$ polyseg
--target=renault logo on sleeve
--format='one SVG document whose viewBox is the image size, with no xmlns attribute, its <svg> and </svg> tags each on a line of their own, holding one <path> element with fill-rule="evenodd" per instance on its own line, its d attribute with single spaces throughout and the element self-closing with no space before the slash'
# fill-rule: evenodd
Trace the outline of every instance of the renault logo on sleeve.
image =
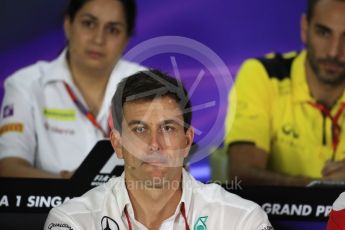
<svg viewBox="0 0 345 230">
<path fill-rule="evenodd" d="M 299 138 L 299 134 L 296 130 L 292 124 L 284 124 L 282 128 L 283 133 L 286 135 L 290 135 L 294 138 L 296 139 Z"/>
<path fill-rule="evenodd" d="M 118 230 L 120 229 L 119 226 L 116 221 L 111 218 L 107 216 L 104 216 L 101 220 L 101 224 L 102 230 Z"/>
</svg>

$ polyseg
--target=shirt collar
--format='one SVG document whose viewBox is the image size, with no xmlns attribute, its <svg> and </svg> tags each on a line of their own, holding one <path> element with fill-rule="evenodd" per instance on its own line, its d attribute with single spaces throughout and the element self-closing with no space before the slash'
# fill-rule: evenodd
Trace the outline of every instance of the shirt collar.
<svg viewBox="0 0 345 230">
<path fill-rule="evenodd" d="M 291 72 L 292 84 L 293 94 L 293 98 L 295 102 L 304 102 L 311 101 L 313 100 L 310 93 L 309 87 L 307 82 L 305 65 L 306 57 L 306 52 L 304 49 L 296 58 L 293 62 L 292 65 Z"/>
<path fill-rule="evenodd" d="M 67 49 L 64 49 L 61 53 L 56 59 L 52 61 L 52 65 L 49 66 L 48 73 L 44 78 L 43 80 L 44 85 L 50 83 L 58 81 L 64 81 L 72 85 L 72 79 L 71 72 L 70 72 L 67 60 Z"/>
<path fill-rule="evenodd" d="M 182 194 L 181 201 L 177 208 L 180 209 L 181 202 L 183 202 L 185 206 L 186 215 L 188 216 L 189 211 L 190 209 L 193 191 L 193 187 L 194 188 L 196 183 L 197 183 L 193 177 L 184 169 L 183 168 L 182 177 Z"/>
<path fill-rule="evenodd" d="M 45 86 L 50 83 L 62 82 L 66 82 L 72 89 L 76 94 L 79 99 L 84 105 L 86 104 L 83 98 L 79 92 L 73 81 L 72 74 L 70 70 L 67 58 L 68 50 L 66 47 L 57 58 L 53 60 L 46 71 L 47 73 L 43 79 L 43 85 Z M 125 77 L 121 74 L 125 72 L 128 66 L 123 63 L 122 59 L 120 59 L 115 66 L 110 76 L 110 78 L 106 88 L 105 95 L 101 108 L 97 117 L 109 116 L 109 105 L 111 104 L 111 100 L 114 93 L 114 90 L 117 86 L 118 82 L 119 82 Z"/>
<path fill-rule="evenodd" d="M 134 215 L 133 209 L 130 201 L 127 189 L 125 183 L 125 172 L 123 172 L 121 176 L 115 179 L 117 180 L 114 187 L 113 188 L 113 193 L 117 201 L 118 206 L 120 213 L 123 213 L 126 206 L 128 205 L 128 209 L 127 211 L 132 215 Z"/>
<path fill-rule="evenodd" d="M 127 210 L 130 216 L 134 217 L 134 212 L 128 193 L 125 183 L 125 172 L 123 172 L 123 173 L 120 177 L 116 178 L 117 180 L 112 190 L 114 195 L 115 195 L 120 213 L 124 214 L 125 207 Z M 185 169 L 183 169 L 182 174 L 182 194 L 181 199 L 176 209 L 175 214 L 174 216 L 180 213 L 180 209 L 183 202 L 185 206 L 185 210 L 187 217 L 189 212 L 192 195 L 193 188 L 197 182 L 195 180 Z"/>
</svg>

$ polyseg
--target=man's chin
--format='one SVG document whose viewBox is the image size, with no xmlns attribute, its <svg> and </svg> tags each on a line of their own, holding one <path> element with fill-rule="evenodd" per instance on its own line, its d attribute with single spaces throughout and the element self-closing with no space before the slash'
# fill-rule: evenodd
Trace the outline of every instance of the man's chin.
<svg viewBox="0 0 345 230">
<path fill-rule="evenodd" d="M 159 165 L 144 163 L 142 166 L 148 175 L 150 175 L 150 177 L 162 177 L 166 174 L 167 170 L 167 167 L 166 167 Z"/>
<path fill-rule="evenodd" d="M 344 84 L 345 82 L 345 74 L 342 74 L 330 72 L 322 72 L 318 77 L 319 81 L 320 81 L 324 84 L 329 85 L 333 85 L 335 86 L 340 84 Z"/>
</svg>

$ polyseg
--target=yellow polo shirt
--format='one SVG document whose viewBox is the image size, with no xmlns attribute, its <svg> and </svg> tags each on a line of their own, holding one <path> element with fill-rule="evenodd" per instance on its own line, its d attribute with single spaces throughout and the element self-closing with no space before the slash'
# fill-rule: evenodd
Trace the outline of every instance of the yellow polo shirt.
<svg viewBox="0 0 345 230">
<path fill-rule="evenodd" d="M 321 112 L 308 103 L 316 101 L 311 97 L 306 79 L 304 64 L 307 52 L 303 51 L 299 54 L 291 53 L 280 56 L 271 54 L 264 59 L 251 59 L 246 61 L 240 69 L 233 88 L 229 95 L 230 104 L 226 122 L 226 132 L 225 143 L 230 144 L 236 142 L 251 142 L 269 154 L 268 168 L 273 171 L 290 175 L 302 175 L 320 179 L 322 170 L 327 160 L 331 159 L 333 153 L 332 144 L 331 119 L 324 117 Z M 338 122 L 341 128 L 340 141 L 336 151 L 335 160 L 342 160 L 345 156 L 345 110 L 341 115 Z M 331 109 L 332 117 L 338 111 L 341 103 L 345 101 L 345 93 Z M 265 67 L 270 66 L 270 71 Z"/>
</svg>

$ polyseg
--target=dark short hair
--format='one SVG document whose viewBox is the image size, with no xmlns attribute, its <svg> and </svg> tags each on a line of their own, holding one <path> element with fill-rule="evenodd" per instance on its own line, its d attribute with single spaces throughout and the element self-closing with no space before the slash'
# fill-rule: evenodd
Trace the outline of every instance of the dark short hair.
<svg viewBox="0 0 345 230">
<path fill-rule="evenodd" d="M 148 100 L 149 101 L 153 100 L 154 98 L 168 96 L 175 100 L 178 104 L 183 114 L 184 124 L 184 128 L 185 132 L 190 126 L 192 117 L 191 104 L 188 94 L 181 81 L 177 80 L 174 78 L 157 70 L 149 70 L 145 71 L 141 71 L 124 79 L 118 84 L 117 89 L 112 99 L 112 116 L 114 128 L 120 132 L 122 131 L 123 110 L 123 106 L 125 102 Z"/>
<path fill-rule="evenodd" d="M 127 25 L 127 34 L 128 36 L 132 36 L 134 34 L 136 21 L 136 16 L 137 12 L 136 5 L 136 1 L 134 0 L 116 0 L 122 3 L 124 9 L 125 17 Z M 65 15 L 69 17 L 70 21 L 73 22 L 77 13 L 86 3 L 90 1 L 91 0 L 69 0 L 68 8 L 67 9 Z"/>
<path fill-rule="evenodd" d="M 314 14 L 314 11 L 315 7 L 320 0 L 308 0 L 307 4 L 307 8 L 306 15 L 308 22 L 310 22 Z M 345 0 L 338 0 L 336 1 L 341 1 L 345 2 Z"/>
<path fill-rule="evenodd" d="M 307 6 L 306 17 L 307 15 L 307 19 L 310 23 L 312 16 L 313 18 L 313 15 L 314 9 L 316 5 L 319 1 L 320 0 L 308 0 Z"/>
</svg>

